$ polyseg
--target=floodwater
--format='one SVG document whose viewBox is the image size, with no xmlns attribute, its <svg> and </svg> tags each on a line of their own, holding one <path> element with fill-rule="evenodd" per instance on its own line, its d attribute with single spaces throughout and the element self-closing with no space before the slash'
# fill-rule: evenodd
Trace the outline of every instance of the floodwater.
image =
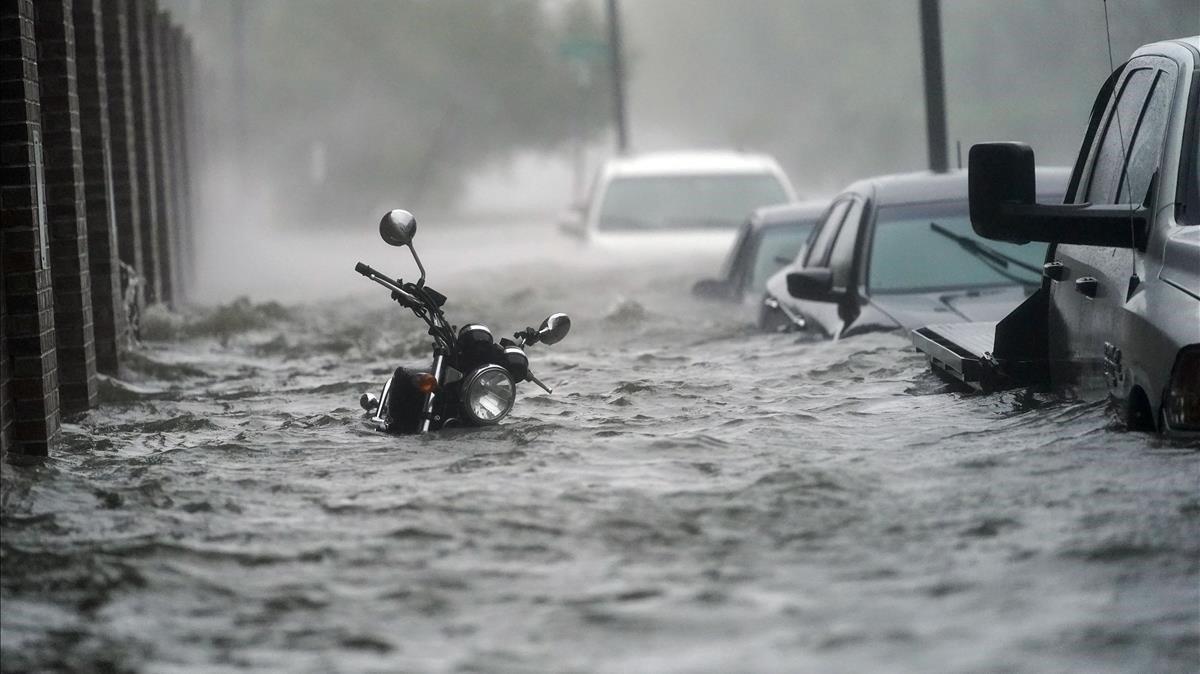
<svg viewBox="0 0 1200 674">
<path fill-rule="evenodd" d="M 562 309 L 574 316 L 574 331 L 561 345 L 531 348 L 532 365 L 554 395 L 525 384 L 512 416 L 500 426 L 402 438 L 377 435 L 362 420 L 356 397 L 377 387 L 396 364 L 424 362 L 428 343 L 419 322 L 390 303 L 385 292 L 350 271 L 357 258 L 405 274 L 411 264 L 373 239 L 287 259 L 294 270 L 323 259 L 342 298 L 276 305 L 236 302 L 148 320 L 146 348 L 129 357 L 121 379 L 103 381 L 103 407 L 65 423 L 63 448 L 41 467 L 3 466 L 1 669 L 21 670 L 214 671 L 242 668 L 282 671 L 619 672 L 1196 671 L 1200 657 L 1200 455 L 1194 447 L 1120 429 L 1101 404 L 1015 392 L 985 397 L 950 392 L 901 336 L 883 334 L 824 344 L 747 331 L 734 313 L 690 299 L 685 289 L 711 261 L 681 260 L 639 271 L 576 262 L 570 243 L 538 262 L 513 252 L 537 237 L 501 238 L 493 231 L 422 231 L 417 240 L 433 286 L 448 294 L 452 322 L 483 322 L 506 334 Z M 491 258 L 455 256 L 461 241 L 480 242 Z"/>
</svg>

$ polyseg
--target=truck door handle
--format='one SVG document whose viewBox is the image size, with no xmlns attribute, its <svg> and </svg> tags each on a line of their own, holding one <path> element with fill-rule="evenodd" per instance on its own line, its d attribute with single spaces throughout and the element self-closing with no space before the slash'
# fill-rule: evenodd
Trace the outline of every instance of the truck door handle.
<svg viewBox="0 0 1200 674">
<path fill-rule="evenodd" d="M 1098 280 L 1093 277 L 1081 277 L 1075 280 L 1075 287 L 1076 291 L 1090 298 L 1095 298 L 1098 287 Z"/>
<path fill-rule="evenodd" d="M 1055 281 L 1062 281 L 1066 272 L 1065 266 L 1060 262 L 1055 261 L 1053 262 L 1045 263 L 1043 266 L 1043 276 Z"/>
</svg>

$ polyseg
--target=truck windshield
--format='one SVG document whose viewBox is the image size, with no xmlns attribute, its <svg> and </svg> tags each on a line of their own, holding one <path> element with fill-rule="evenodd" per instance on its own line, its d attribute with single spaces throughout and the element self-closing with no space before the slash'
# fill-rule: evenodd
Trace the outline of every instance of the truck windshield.
<svg viewBox="0 0 1200 674">
<path fill-rule="evenodd" d="M 975 234 L 970 224 L 967 201 L 881 207 L 876 218 L 869 269 L 868 285 L 872 293 L 909 293 L 946 291 L 1007 285 L 1037 285 L 1040 281 L 1039 270 L 1045 259 L 1046 243 L 1014 244 L 983 239 Z"/>
<path fill-rule="evenodd" d="M 733 228 L 743 221 L 748 213 L 760 207 L 788 201 L 786 192 L 776 177 L 768 173 L 755 174 L 734 174 L 655 176 L 630 176 L 613 179 L 605 192 L 598 221 L 598 229 L 612 231 L 685 229 L 704 228 Z"/>
</svg>

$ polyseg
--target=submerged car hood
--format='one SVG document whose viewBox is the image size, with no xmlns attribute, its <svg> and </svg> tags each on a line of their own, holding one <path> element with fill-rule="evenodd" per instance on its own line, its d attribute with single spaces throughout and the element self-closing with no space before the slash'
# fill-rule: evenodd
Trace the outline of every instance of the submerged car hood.
<svg viewBox="0 0 1200 674">
<path fill-rule="evenodd" d="M 976 290 L 948 291 L 925 293 L 895 294 L 882 294 L 873 296 L 870 302 L 908 331 L 931 323 L 944 323 L 990 321 L 997 321 L 1006 316 L 1028 296 L 1030 291 L 1021 286 L 1005 286 L 1005 287 Z"/>
<path fill-rule="evenodd" d="M 850 331 L 904 328 L 910 330 L 930 324 L 987 321 L 999 321 L 1018 306 L 1033 291 L 1022 286 L 1014 285 L 983 289 L 872 295 L 857 317 L 845 328 Z M 768 279 L 766 294 L 776 299 L 784 312 L 793 318 L 815 318 L 806 314 L 805 307 L 818 307 L 818 303 L 799 300 L 792 298 L 787 288 L 787 274 L 796 268 L 787 267 Z M 827 332 L 836 332 L 842 328 L 840 324 L 823 326 Z"/>
</svg>

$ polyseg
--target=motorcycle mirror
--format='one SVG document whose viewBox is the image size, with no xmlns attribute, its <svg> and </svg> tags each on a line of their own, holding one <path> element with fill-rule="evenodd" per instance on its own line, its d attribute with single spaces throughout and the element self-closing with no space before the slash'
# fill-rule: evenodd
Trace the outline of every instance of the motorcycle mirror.
<svg viewBox="0 0 1200 674">
<path fill-rule="evenodd" d="M 380 222 L 379 229 L 381 238 L 389 245 L 399 247 L 411 245 L 416 233 L 417 227 L 416 219 L 410 212 L 400 209 L 394 209 L 384 215 Z"/>
<path fill-rule="evenodd" d="M 571 319 L 566 313 L 556 313 L 547 317 L 542 323 L 537 332 L 537 337 L 539 341 L 547 345 L 552 345 L 557 343 L 567 336 L 571 327 Z"/>
</svg>

